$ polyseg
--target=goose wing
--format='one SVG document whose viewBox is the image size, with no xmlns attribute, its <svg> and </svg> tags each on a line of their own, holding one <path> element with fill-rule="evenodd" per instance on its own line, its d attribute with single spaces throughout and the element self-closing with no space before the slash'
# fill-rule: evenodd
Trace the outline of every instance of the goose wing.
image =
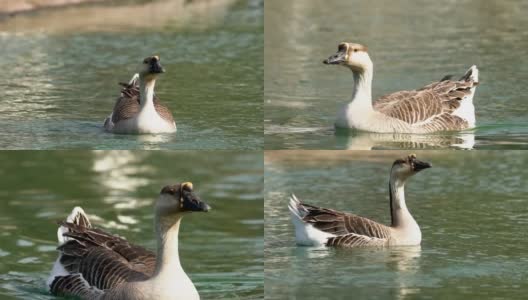
<svg viewBox="0 0 528 300">
<path fill-rule="evenodd" d="M 311 224 L 316 228 L 327 233 L 336 235 L 337 237 L 349 235 L 349 238 L 354 239 L 359 239 L 361 235 L 367 238 L 371 238 L 385 240 L 390 237 L 390 229 L 389 227 L 363 217 L 330 209 L 322 208 L 302 203 L 300 204 L 305 214 L 302 220 Z"/>
<path fill-rule="evenodd" d="M 120 121 L 132 118 L 138 114 L 140 110 L 140 105 L 139 88 L 133 83 L 129 84 L 125 83 L 119 83 L 123 86 L 120 96 L 115 103 L 112 115 L 112 121 L 114 124 Z"/>
<path fill-rule="evenodd" d="M 73 274 L 71 275 L 63 276 L 59 276 L 54 279 L 50 286 L 50 291 L 53 295 L 62 296 L 75 296 L 80 297 L 83 299 L 99 299 L 104 293 L 103 291 L 92 286 L 85 280 L 81 274 Z"/>
<path fill-rule="evenodd" d="M 135 116 L 139 113 L 140 109 L 140 94 L 138 80 L 133 80 L 129 83 L 119 83 L 122 87 L 121 94 L 116 103 L 114 107 L 112 117 L 112 121 L 114 124 L 119 121 L 124 120 L 131 118 Z M 173 123 L 174 121 L 171 111 L 159 101 L 159 99 L 155 94 L 153 100 L 155 109 L 162 118 L 168 122 Z"/>
<path fill-rule="evenodd" d="M 154 253 L 142 247 L 133 245 L 124 239 L 107 233 L 99 229 L 93 228 L 89 228 L 66 222 L 61 222 L 60 225 L 66 227 L 69 231 L 62 234 L 69 239 L 57 249 L 62 253 L 60 261 L 66 270 L 71 274 L 80 274 L 85 281 L 91 286 L 102 290 L 112 288 L 123 282 L 145 280 L 151 277 L 154 271 L 156 258 Z"/>
<path fill-rule="evenodd" d="M 472 90 L 478 83 L 471 80 L 466 81 L 462 80 L 458 81 L 445 80 L 433 83 L 417 90 L 396 92 L 379 98 L 374 104 L 374 109 L 386 115 L 400 120 L 412 125 L 424 125 L 427 123 L 433 123 L 438 125 L 437 130 L 448 129 L 464 128 L 466 124 L 465 120 L 453 114 L 456 109 L 460 107 L 462 100 L 472 96 Z"/>
<path fill-rule="evenodd" d="M 386 239 L 371 237 L 363 235 L 359 235 L 354 233 L 349 233 L 351 234 L 347 234 L 329 238 L 326 245 L 334 247 L 353 247 L 370 246 L 377 245 L 382 246 L 386 244 Z"/>
</svg>

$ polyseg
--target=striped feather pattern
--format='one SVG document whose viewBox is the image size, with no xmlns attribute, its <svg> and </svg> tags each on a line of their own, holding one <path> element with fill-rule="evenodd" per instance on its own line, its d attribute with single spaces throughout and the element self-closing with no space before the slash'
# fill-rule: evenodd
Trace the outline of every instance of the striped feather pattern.
<svg viewBox="0 0 528 300">
<path fill-rule="evenodd" d="M 458 108 L 459 108 L 463 99 L 471 96 L 471 89 L 477 85 L 478 83 L 468 79 L 468 81 L 457 81 L 445 80 L 430 84 L 418 90 L 396 92 L 379 98 L 373 105 L 374 109 L 390 117 L 400 120 L 413 126 L 422 127 L 422 132 L 429 132 L 449 130 L 460 130 L 468 127 L 467 121 L 460 117 L 451 114 Z"/>
<path fill-rule="evenodd" d="M 327 233 L 336 235 L 337 237 L 329 239 L 327 245 L 332 246 L 343 246 L 355 244 L 387 243 L 391 233 L 390 228 L 387 226 L 359 216 L 330 209 L 322 208 L 302 203 L 300 203 L 300 209 L 305 213 L 303 221 L 313 225 L 316 228 Z"/>
<path fill-rule="evenodd" d="M 122 238 L 109 234 L 99 229 L 89 228 L 75 224 L 66 222 L 60 222 L 60 225 L 68 228 L 69 232 L 63 234 L 70 239 L 57 249 L 62 253 L 60 262 L 68 272 L 75 274 L 81 274 L 88 285 L 93 286 L 101 290 L 113 288 L 124 282 L 148 280 L 154 272 L 156 257 L 154 253 L 141 247 L 132 245 Z"/>
<path fill-rule="evenodd" d="M 383 239 L 365 236 L 351 233 L 352 234 L 347 234 L 335 237 L 329 238 L 326 245 L 334 247 L 353 247 L 372 246 L 376 246 L 376 245 L 381 247 L 387 245 L 387 239 Z"/>
<path fill-rule="evenodd" d="M 118 99 L 114 107 L 112 117 L 112 121 L 114 124 L 122 120 L 130 119 L 138 114 L 140 110 L 140 94 L 138 82 L 137 80 L 130 83 L 120 83 L 123 87 L 121 91 L 121 95 Z M 155 94 L 153 100 L 155 109 L 162 119 L 172 124 L 174 121 L 173 116 L 171 112 L 167 107 L 160 103 L 159 99 Z"/>
<path fill-rule="evenodd" d="M 50 290 L 52 294 L 62 296 L 75 295 L 84 299 L 95 299 L 102 296 L 103 292 L 97 288 L 91 287 L 85 279 L 79 274 L 72 274 L 74 275 L 60 276 L 55 278 L 51 285 Z"/>
</svg>

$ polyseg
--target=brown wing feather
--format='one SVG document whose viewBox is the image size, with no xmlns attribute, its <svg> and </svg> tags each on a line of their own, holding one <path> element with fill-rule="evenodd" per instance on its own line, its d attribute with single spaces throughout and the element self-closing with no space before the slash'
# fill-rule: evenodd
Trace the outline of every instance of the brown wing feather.
<svg viewBox="0 0 528 300">
<path fill-rule="evenodd" d="M 114 124 L 119 121 L 124 120 L 131 118 L 135 116 L 139 113 L 140 107 L 140 97 L 139 86 L 135 82 L 132 84 L 120 83 L 123 87 L 121 91 L 121 96 L 117 100 L 113 112 L 112 117 L 112 121 Z M 161 103 L 158 97 L 155 94 L 153 101 L 156 110 L 161 117 L 168 122 L 172 123 L 174 120 L 171 111 L 165 106 Z"/>
<path fill-rule="evenodd" d="M 83 299 L 97 299 L 103 295 L 103 291 L 91 286 L 82 276 L 83 275 L 77 273 L 72 275 L 60 276 L 56 277 L 51 284 L 50 288 L 50 292 L 54 295 L 61 296 L 75 296 L 80 297 Z"/>
<path fill-rule="evenodd" d="M 303 221 L 311 224 L 318 229 L 328 233 L 337 235 L 338 236 L 350 234 L 362 235 L 373 238 L 386 239 L 390 237 L 390 228 L 384 225 L 362 217 L 353 214 L 341 212 L 335 210 L 318 207 L 306 204 L 300 204 L 307 213 L 303 218 Z"/>
<path fill-rule="evenodd" d="M 372 246 L 374 245 L 383 246 L 387 244 L 387 240 L 373 237 L 368 237 L 368 236 L 351 233 L 352 234 L 347 234 L 335 237 L 329 238 L 326 245 L 333 247 L 351 247 Z"/>
<path fill-rule="evenodd" d="M 111 288 L 123 282 L 128 281 L 146 280 L 152 276 L 155 266 L 156 257 L 154 253 L 139 246 L 132 245 L 122 238 L 109 234 L 99 229 L 92 228 L 88 228 L 70 223 L 62 222 L 59 224 L 66 227 L 70 230 L 63 235 L 71 239 L 57 249 L 62 252 L 61 262 L 67 271 L 74 273 L 80 273 L 89 284 L 100 289 L 106 289 Z"/>
<path fill-rule="evenodd" d="M 410 124 L 415 124 L 426 121 L 430 123 L 438 122 L 437 126 L 441 127 L 451 122 L 450 128 L 454 129 L 452 123 L 459 125 L 462 129 L 466 122 L 462 119 L 456 116 L 451 115 L 460 105 L 462 99 L 471 94 L 471 90 L 477 83 L 470 81 L 455 81 L 446 80 L 430 84 L 418 90 L 406 91 L 402 91 L 387 95 L 380 98 L 374 102 L 374 109 L 386 115 L 403 121 Z"/>
</svg>

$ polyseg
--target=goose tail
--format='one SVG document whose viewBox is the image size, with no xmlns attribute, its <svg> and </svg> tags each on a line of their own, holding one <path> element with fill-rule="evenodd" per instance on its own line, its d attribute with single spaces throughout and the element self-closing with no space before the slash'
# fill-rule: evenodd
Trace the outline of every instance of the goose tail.
<svg viewBox="0 0 528 300">
<path fill-rule="evenodd" d="M 478 79 L 479 73 L 479 71 L 475 64 L 469 68 L 469 69 L 460 79 L 460 81 L 472 81 L 477 84 L 479 81 L 479 77 Z"/>
<path fill-rule="evenodd" d="M 87 216 L 84 211 L 81 207 L 75 207 L 70 214 L 66 219 L 64 223 L 70 223 L 87 228 L 91 228 L 92 226 Z M 49 276 L 46 283 L 50 290 L 50 292 L 53 288 L 53 284 L 56 278 L 63 277 L 70 275 L 70 273 L 66 270 L 61 262 L 62 254 L 59 250 L 59 255 L 53 266 Z M 69 228 L 63 225 L 60 225 L 57 231 L 57 235 L 59 247 L 63 246 L 66 242 L 72 239 L 63 235 L 70 232 Z M 75 279 L 75 282 L 78 282 L 78 279 Z"/>
<path fill-rule="evenodd" d="M 135 73 L 132 77 L 128 84 L 130 86 L 135 86 L 139 85 L 139 74 L 137 73 Z"/>
<path fill-rule="evenodd" d="M 303 246 L 321 246 L 326 244 L 329 237 L 333 237 L 334 235 L 326 233 L 316 228 L 311 224 L 304 221 L 303 219 L 308 215 L 309 211 L 305 208 L 300 200 L 293 194 L 290 197 L 290 199 L 288 207 L 290 211 L 292 222 L 295 228 L 295 239 L 297 244 Z"/>
<path fill-rule="evenodd" d="M 86 214 L 82 208 L 77 206 L 72 211 L 65 221 L 66 223 L 70 223 L 87 228 L 93 228 Z M 59 245 L 61 245 L 68 241 L 70 238 L 64 236 L 64 234 L 71 231 L 66 226 L 60 225 L 58 229 L 57 234 Z"/>
</svg>

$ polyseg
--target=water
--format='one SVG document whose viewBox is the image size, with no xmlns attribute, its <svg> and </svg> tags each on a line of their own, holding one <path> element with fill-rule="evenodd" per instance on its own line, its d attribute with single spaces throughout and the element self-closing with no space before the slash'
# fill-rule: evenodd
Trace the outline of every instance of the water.
<svg viewBox="0 0 528 300">
<path fill-rule="evenodd" d="M 266 149 L 368 149 L 435 148 L 528 149 L 528 124 L 526 120 L 528 87 L 520 82 L 528 80 L 528 63 L 522 59 L 528 46 L 528 20 L 525 16 L 528 1 L 485 2 L 474 0 L 440 2 L 430 1 L 417 5 L 415 1 L 358 1 L 330 1 L 307 0 L 277 1 L 266 1 L 265 14 L 265 104 L 264 120 Z M 419 88 L 431 82 L 440 80 L 446 74 L 460 76 L 474 63 L 480 68 L 480 83 L 474 99 L 477 121 L 477 129 L 460 135 L 446 134 L 427 136 L 405 136 L 335 133 L 333 126 L 338 108 L 349 100 L 352 92 L 352 74 L 343 67 L 322 65 L 322 60 L 335 53 L 340 41 L 360 42 L 367 45 L 374 64 L 373 99 L 397 91 Z"/>
<path fill-rule="evenodd" d="M 176 182 L 191 181 L 198 195 L 213 208 L 209 213 L 196 213 L 183 218 L 180 242 L 180 255 L 183 267 L 191 278 L 203 299 L 263 299 L 263 214 L 262 193 L 263 187 L 262 152 L 225 152 L 194 153 L 190 152 L 70 151 L 25 151 L 7 152 L 0 152 L 0 227 L 0 299 L 56 299 L 48 295 L 45 285 L 45 281 L 57 254 L 55 250 L 57 241 L 55 221 L 65 218 L 74 206 L 81 205 L 89 215 L 95 225 L 150 249 L 155 249 L 156 242 L 153 230 L 153 203 L 162 186 Z"/>
<path fill-rule="evenodd" d="M 520 299 L 524 299 L 528 289 L 525 282 L 528 266 L 525 250 L 528 246 L 527 234 L 524 230 L 528 219 L 526 200 L 528 189 L 526 185 L 528 156 L 522 151 L 506 151 L 450 152 L 429 150 L 416 152 L 418 158 L 432 163 L 433 167 L 411 178 L 406 187 L 406 198 L 408 207 L 421 228 L 423 238 L 421 247 L 397 247 L 389 249 L 321 249 L 295 246 L 293 227 L 287 207 L 289 193 L 293 193 L 308 203 L 355 213 L 387 224 L 390 220 L 388 200 L 388 172 L 394 159 L 408 154 L 407 152 L 387 151 L 267 151 L 265 158 L 265 299 Z"/>
<path fill-rule="evenodd" d="M 112 1 L 113 5 L 85 5 L 56 10 L 47 10 L 0 20 L 0 67 L 5 71 L 0 73 L 0 128 L 0 148 L 22 149 L 259 149 L 263 147 L 262 130 L 263 64 L 263 1 L 244 0 L 196 1 L 161 0 L 152 2 L 142 1 Z M 145 56 L 160 54 L 162 64 L 168 71 L 157 80 L 156 93 L 172 111 L 178 128 L 178 133 L 143 136 L 120 136 L 102 132 L 103 121 L 110 113 L 120 90 L 118 82 L 128 81 L 137 70 Z"/>
</svg>

